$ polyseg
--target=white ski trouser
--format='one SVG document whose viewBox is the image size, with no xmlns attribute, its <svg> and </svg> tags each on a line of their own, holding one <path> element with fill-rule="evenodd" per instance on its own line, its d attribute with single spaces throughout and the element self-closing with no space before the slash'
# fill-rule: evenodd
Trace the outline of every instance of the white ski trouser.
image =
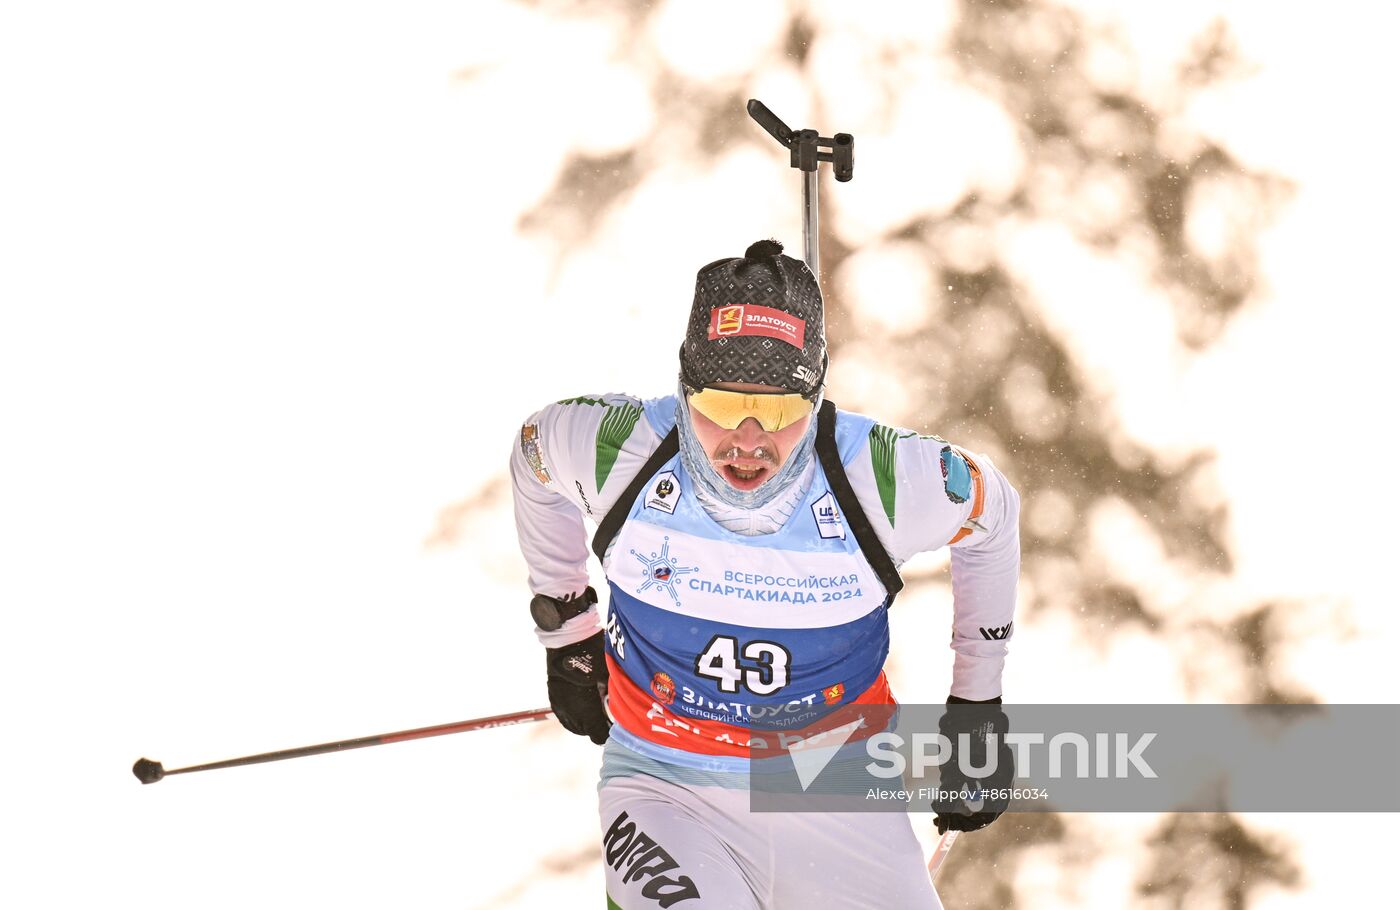
<svg viewBox="0 0 1400 910">
<path fill-rule="evenodd" d="M 907 814 L 900 812 L 838 813 L 751 813 L 747 789 L 682 785 L 644 774 L 606 777 L 598 792 L 609 908 L 625 910 L 801 910 L 863 908 L 883 910 L 924 910 L 942 907 L 929 879 L 922 851 Z"/>
</svg>

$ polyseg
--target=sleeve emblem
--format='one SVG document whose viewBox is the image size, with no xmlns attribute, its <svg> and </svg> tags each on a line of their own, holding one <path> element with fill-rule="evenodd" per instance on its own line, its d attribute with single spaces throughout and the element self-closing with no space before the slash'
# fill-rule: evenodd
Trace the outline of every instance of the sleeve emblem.
<svg viewBox="0 0 1400 910">
<path fill-rule="evenodd" d="M 945 493 L 950 501 L 956 504 L 966 503 L 972 495 L 973 481 L 971 471 L 965 458 L 950 446 L 945 445 L 940 452 L 940 465 L 944 483 Z"/>
<path fill-rule="evenodd" d="M 553 482 L 546 466 L 539 436 L 538 426 L 534 424 L 526 424 L 521 431 L 521 450 L 529 466 L 541 483 L 547 485 Z"/>
</svg>

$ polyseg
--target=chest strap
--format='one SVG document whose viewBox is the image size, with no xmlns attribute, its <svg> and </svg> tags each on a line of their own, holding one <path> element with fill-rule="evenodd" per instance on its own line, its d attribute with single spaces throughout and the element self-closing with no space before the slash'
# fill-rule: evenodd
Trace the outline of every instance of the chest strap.
<svg viewBox="0 0 1400 910">
<path fill-rule="evenodd" d="M 592 544 L 593 551 L 601 564 L 608 548 L 626 519 L 634 502 L 650 480 L 679 450 L 678 429 L 673 427 L 620 495 L 598 526 Z"/>
<path fill-rule="evenodd" d="M 830 400 L 824 400 L 819 410 L 815 451 L 847 526 L 854 535 L 862 553 L 886 590 L 889 599 L 886 606 L 891 606 L 894 598 L 903 588 L 903 582 L 893 561 L 879 540 L 875 530 L 863 510 L 845 472 L 835 439 L 836 407 Z"/>
</svg>

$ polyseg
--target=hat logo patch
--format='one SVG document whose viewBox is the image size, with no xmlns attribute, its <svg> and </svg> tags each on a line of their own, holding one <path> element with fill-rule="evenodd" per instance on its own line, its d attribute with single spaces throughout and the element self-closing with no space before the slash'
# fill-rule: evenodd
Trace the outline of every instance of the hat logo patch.
<svg viewBox="0 0 1400 910">
<path fill-rule="evenodd" d="M 779 340 L 801 349 L 805 342 L 805 320 L 778 309 L 754 305 L 735 305 L 718 308 L 712 311 L 708 335 L 709 341 L 731 336 L 759 336 Z"/>
<path fill-rule="evenodd" d="M 716 311 L 714 336 L 736 335 L 741 333 L 743 326 L 744 305 L 723 307 Z"/>
</svg>

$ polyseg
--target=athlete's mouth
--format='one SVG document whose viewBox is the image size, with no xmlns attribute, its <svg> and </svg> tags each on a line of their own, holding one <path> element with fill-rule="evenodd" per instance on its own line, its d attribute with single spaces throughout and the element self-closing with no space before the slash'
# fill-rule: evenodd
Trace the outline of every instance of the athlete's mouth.
<svg viewBox="0 0 1400 910">
<path fill-rule="evenodd" d="M 724 472 L 725 480 L 742 490 L 751 490 L 762 484 L 769 470 L 761 465 L 756 468 L 743 468 L 737 465 L 724 465 Z"/>
<path fill-rule="evenodd" d="M 762 485 L 775 469 L 772 450 L 768 447 L 760 445 L 751 452 L 746 452 L 736 445 L 716 451 L 714 455 L 714 463 L 717 470 L 730 485 L 741 491 L 750 491 Z"/>
<path fill-rule="evenodd" d="M 772 469 L 769 464 L 749 461 L 742 463 L 725 463 L 721 469 L 721 474 L 730 485 L 741 491 L 747 491 L 755 489 L 767 480 Z"/>
</svg>

